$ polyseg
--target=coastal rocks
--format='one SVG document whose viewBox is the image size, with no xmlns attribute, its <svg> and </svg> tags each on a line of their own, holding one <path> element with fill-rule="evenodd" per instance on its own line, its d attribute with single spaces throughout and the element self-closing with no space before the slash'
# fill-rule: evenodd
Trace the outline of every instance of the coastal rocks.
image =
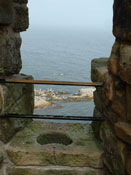
<svg viewBox="0 0 131 175">
<path fill-rule="evenodd" d="M 58 92 L 51 89 L 47 90 L 35 90 L 35 107 L 36 109 L 40 109 L 46 107 L 53 106 L 57 103 L 55 102 L 61 101 L 65 103 L 71 102 L 75 102 L 88 101 L 93 99 L 93 93 L 95 90 L 95 88 L 83 88 L 81 89 L 80 89 L 78 93 L 72 94 L 69 93 L 64 91 L 60 91 Z"/>
<path fill-rule="evenodd" d="M 35 96 L 35 109 L 42 109 L 46 107 L 52 106 L 52 102 L 47 101 L 47 100 L 48 99 L 44 98 L 38 96 Z"/>
<path fill-rule="evenodd" d="M 103 152 L 101 147 L 97 141 L 96 143 L 93 133 L 89 124 L 65 123 L 56 123 L 46 122 L 34 121 L 28 125 L 24 130 L 20 132 L 13 138 L 11 142 L 7 148 L 7 152 L 10 160 L 17 166 L 30 166 L 28 165 L 37 166 L 49 166 L 53 165 L 58 166 L 83 167 L 89 167 L 97 169 L 102 169 L 102 156 Z M 54 134 L 59 136 L 54 137 L 53 141 L 54 142 L 50 143 L 49 138 L 45 141 L 49 141 L 45 144 L 41 144 L 38 141 L 39 136 L 42 135 L 46 137 L 46 133 L 48 135 Z M 63 136 L 64 134 L 66 137 L 62 137 L 59 141 L 60 143 L 56 142 L 58 141 L 57 137 Z M 68 144 L 64 144 L 67 140 L 68 136 L 71 140 Z M 65 139 L 65 141 L 61 142 L 61 139 Z"/>
<path fill-rule="evenodd" d="M 13 113 L 18 114 L 31 114 L 33 113 L 34 105 L 34 96 L 33 87 L 32 85 L 20 84 L 5 84 L 7 85 L 2 85 L 0 86 L 2 99 L 3 103 L 2 104 L 2 113 L 5 114 Z M 32 120 L 28 119 L 0 119 L 1 126 L 0 129 L 0 140 L 4 141 L 2 142 L 7 142 L 17 131 L 21 129 Z M 9 78 L 16 79 L 32 79 L 32 76 L 22 75 L 24 74 L 17 74 L 19 75 L 14 75 Z"/>
</svg>

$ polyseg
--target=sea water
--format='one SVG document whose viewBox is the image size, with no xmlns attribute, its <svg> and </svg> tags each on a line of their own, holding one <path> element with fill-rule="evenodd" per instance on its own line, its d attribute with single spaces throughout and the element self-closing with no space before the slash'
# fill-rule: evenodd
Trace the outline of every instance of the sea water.
<svg viewBox="0 0 131 175">
<path fill-rule="evenodd" d="M 94 29 L 90 30 L 86 29 L 80 30 L 74 29 L 70 30 L 65 29 L 59 30 L 61 29 L 29 29 L 28 31 L 22 34 L 22 41 L 23 39 L 22 48 L 22 55 L 23 67 L 21 72 L 29 75 L 33 75 L 34 79 L 45 80 L 68 81 L 79 81 L 83 82 L 85 81 L 90 82 L 91 60 L 95 58 L 105 57 L 109 57 L 114 40 L 114 38 L 111 31 L 107 30 L 108 31 L 98 31 Z M 94 105 L 93 100 L 89 100 L 91 101 L 71 102 L 66 103 L 60 102 L 57 103 L 62 107 L 58 108 L 54 108 L 50 107 L 38 110 L 35 110 L 35 113 L 40 114 L 45 114 L 56 115 L 54 114 L 63 115 L 88 116 L 93 116 L 93 111 Z M 56 91 L 65 91 L 74 94 L 78 92 L 82 87 L 61 86 L 57 86 L 37 85 L 34 89 L 52 89 Z"/>
</svg>

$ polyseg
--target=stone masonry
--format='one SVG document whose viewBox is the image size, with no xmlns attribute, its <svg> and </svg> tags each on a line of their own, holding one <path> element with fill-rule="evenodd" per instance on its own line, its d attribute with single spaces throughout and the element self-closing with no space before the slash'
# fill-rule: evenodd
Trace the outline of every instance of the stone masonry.
<svg viewBox="0 0 131 175">
<path fill-rule="evenodd" d="M 31 79 L 34 77 L 21 74 L 19 73 L 22 67 L 21 54 L 20 52 L 21 42 L 20 32 L 24 31 L 28 28 L 29 24 L 28 15 L 27 0 L 0 0 L 0 78 L 4 78 L 25 79 Z M 34 100 L 34 90 L 32 85 L 26 85 L 22 84 L 17 85 L 11 84 L 0 84 L 0 113 L 4 114 L 8 113 L 31 114 L 33 113 L 34 105 L 33 98 Z M 5 166 L 11 164 L 9 160 L 5 151 L 6 146 L 10 140 L 18 131 L 23 129 L 27 124 L 31 122 L 31 120 L 19 119 L 0 119 L 0 175 L 5 175 Z"/>
<path fill-rule="evenodd" d="M 114 0 L 113 33 L 116 39 L 111 52 L 110 58 L 102 58 L 92 60 L 92 64 L 91 77 L 93 82 L 104 82 L 104 86 L 97 88 L 94 94 L 94 101 L 95 105 L 94 114 L 95 117 L 105 117 L 105 123 L 93 122 L 91 128 L 90 124 L 73 124 L 32 121 L 28 119 L 0 119 L 0 175 L 60 175 L 131 175 L 131 25 L 130 21 L 131 17 L 131 4 L 130 0 Z M 27 6 L 28 0 L 0 0 L 0 78 L 27 79 L 33 79 L 32 76 L 21 74 L 19 73 L 22 67 L 21 54 L 20 52 L 21 42 L 20 32 L 26 31 L 29 25 L 28 9 Z M 19 84 L 19 85 L 10 84 L 2 85 L 0 87 L 0 113 L 3 114 L 9 113 L 28 114 L 32 114 L 34 107 L 34 90 L 32 85 Z"/>
<path fill-rule="evenodd" d="M 104 149 L 104 165 L 106 170 L 105 175 L 131 175 L 131 21 L 130 23 L 131 15 L 131 0 L 115 0 L 114 2 L 113 33 L 116 38 L 115 42 L 112 48 L 111 54 L 109 59 L 105 58 L 96 59 L 92 60 L 92 74 L 91 72 L 92 81 L 97 82 L 104 82 L 104 88 L 97 88 L 94 94 L 94 98 L 95 106 L 94 115 L 99 117 L 104 116 L 106 120 L 103 124 L 95 123 L 92 124 L 93 129 L 96 137 L 102 142 Z"/>
</svg>

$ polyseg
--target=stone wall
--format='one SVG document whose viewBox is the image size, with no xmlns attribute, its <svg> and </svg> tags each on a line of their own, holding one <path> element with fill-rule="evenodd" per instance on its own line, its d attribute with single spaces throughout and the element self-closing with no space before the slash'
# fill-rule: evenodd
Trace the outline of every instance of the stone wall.
<svg viewBox="0 0 131 175">
<path fill-rule="evenodd" d="M 94 115 L 96 117 L 105 117 L 106 121 L 102 123 L 96 122 L 98 123 L 93 122 L 92 127 L 96 138 L 102 143 L 104 151 L 103 162 L 104 163 L 105 175 L 131 175 L 131 25 L 130 21 L 131 13 L 131 4 L 130 0 L 114 0 L 113 34 L 117 38 L 113 46 L 110 58 L 106 58 L 94 59 L 92 62 L 92 74 L 91 72 L 92 81 L 97 82 L 104 82 L 104 86 L 97 88 L 94 94 L 94 100 L 95 104 Z M 32 79 L 32 76 L 24 75 L 19 73 L 22 67 L 21 54 L 20 52 L 21 42 L 20 32 L 25 31 L 29 25 L 27 2 L 27 0 L 0 0 L 0 78 L 7 78 L 7 77 L 19 79 Z M 32 153 L 32 149 L 29 145 L 33 143 L 28 140 L 29 128 L 31 133 L 33 133 L 33 129 L 36 124 L 35 122 L 29 124 L 27 128 L 19 133 L 17 139 L 20 135 L 21 142 L 10 142 L 10 140 L 16 139 L 15 135 L 18 131 L 23 129 L 32 120 L 18 119 L 0 119 L 0 175 L 15 174 L 20 175 L 33 173 L 34 174 L 58 174 L 57 167 L 52 167 L 54 168 L 53 172 L 47 168 L 42 170 L 39 166 L 31 170 L 30 164 L 24 169 L 16 166 L 15 162 L 20 163 L 15 161 L 23 158 L 18 155 L 22 153 L 21 148 L 25 156 L 23 160 L 32 160 L 32 157 L 27 156 Z M 14 85 L 8 84 L 6 85 L 0 85 L 0 113 L 6 113 L 33 114 L 33 85 Z M 76 146 L 86 146 L 85 152 L 81 155 L 81 160 L 88 161 L 84 154 L 86 152 L 88 157 L 92 156 L 92 164 L 97 161 L 95 152 L 93 151 L 99 148 L 95 143 L 94 148 L 91 144 L 81 145 L 80 139 Z M 71 175 L 82 174 L 103 174 L 99 170 L 104 166 L 97 167 L 99 171 L 92 169 L 90 164 L 90 168 L 81 168 L 75 167 L 75 170 L 70 172 Z M 18 153 L 16 157 L 13 156 L 14 162 L 9 159 L 6 150 Z M 60 174 L 69 174 L 70 167 L 64 167 L 64 169 L 59 171 Z M 37 153 L 36 146 L 38 150 L 38 142 L 34 148 L 35 155 L 39 153 L 41 162 L 42 160 L 40 149 Z M 56 154 L 54 147 L 50 149 L 56 164 L 56 157 L 54 158 L 54 154 Z M 77 159 L 73 159 L 77 166 L 80 160 Z M 88 148 L 90 145 L 93 150 L 88 152 Z M 65 152 L 61 162 L 66 159 Z M 55 125 L 49 123 L 49 129 Z M 102 149 L 99 160 L 103 166 L 101 159 Z M 48 155 L 46 160 L 51 165 Z M 25 130 L 27 130 L 27 137 L 24 136 Z M 31 136 L 31 141 L 35 139 L 34 135 Z M 74 137 L 79 130 L 74 130 L 75 132 Z M 74 156 L 78 151 L 74 154 L 72 150 L 70 151 Z M 23 145 L 23 141 L 25 138 L 25 145 Z M 40 124 L 43 129 L 43 123 L 40 123 Z M 34 165 L 36 164 L 34 155 Z M 34 129 L 40 128 L 39 125 Z M 28 152 L 25 147 L 27 144 Z M 70 165 L 68 160 L 66 164 Z M 83 128 L 83 125 L 78 128 Z M 62 148 L 63 151 L 66 147 Z M 44 148 L 39 145 L 42 149 Z M 43 150 L 44 154 L 45 150 Z"/>
<path fill-rule="evenodd" d="M 97 123 L 93 123 L 92 126 L 96 137 L 102 142 L 104 149 L 104 158 L 105 174 L 116 175 L 131 175 L 131 25 L 130 21 L 131 17 L 131 0 L 118 0 L 120 1 L 115 0 L 114 2 L 113 33 L 116 38 L 115 42 L 112 48 L 111 54 L 109 59 L 105 58 L 96 59 L 92 60 L 92 74 L 91 72 L 92 81 L 97 82 L 104 82 L 104 87 L 100 88 L 97 88 L 94 94 L 94 99 L 95 105 L 94 116 L 100 117 L 104 116 L 106 120 L 103 124 Z"/>
<path fill-rule="evenodd" d="M 23 75 L 19 73 L 22 67 L 21 54 L 20 52 L 21 42 L 20 32 L 24 31 L 29 27 L 28 11 L 27 4 L 27 0 L 0 0 L 0 78 L 4 78 L 25 79 L 32 79 L 32 76 Z M 34 91 L 32 85 L 28 85 L 20 84 L 22 85 L 9 84 L 3 85 L 3 83 L 0 87 L 0 113 L 4 114 L 7 113 L 31 114 L 33 113 L 34 104 L 33 103 L 34 96 L 33 95 Z M 4 151 L 10 140 L 17 132 L 25 127 L 31 120 L 19 119 L 0 119 L 0 175 L 5 175 L 5 167 L 10 165 L 11 163 L 8 158 L 6 152 Z"/>
</svg>

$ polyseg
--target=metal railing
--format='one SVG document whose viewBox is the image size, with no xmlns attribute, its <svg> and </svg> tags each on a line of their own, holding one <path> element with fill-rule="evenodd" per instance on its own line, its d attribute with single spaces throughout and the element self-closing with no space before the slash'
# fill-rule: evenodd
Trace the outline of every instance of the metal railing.
<svg viewBox="0 0 131 175">
<path fill-rule="evenodd" d="M 0 84 L 35 84 L 50 85 L 54 85 L 71 86 L 90 86 L 99 87 L 103 87 L 104 84 L 102 83 L 94 82 L 96 83 L 88 82 L 79 82 L 63 81 L 55 81 L 39 80 L 27 80 L 15 79 L 11 79 L 7 78 L 9 79 L 0 79 Z M 101 117 L 85 116 L 70 116 L 54 115 L 38 115 L 18 114 L 0 114 L 0 118 L 5 118 L 3 119 L 12 118 L 20 118 L 43 119 L 61 120 L 67 120 L 90 121 L 99 121 L 101 122 L 105 120 L 105 118 Z"/>
</svg>

